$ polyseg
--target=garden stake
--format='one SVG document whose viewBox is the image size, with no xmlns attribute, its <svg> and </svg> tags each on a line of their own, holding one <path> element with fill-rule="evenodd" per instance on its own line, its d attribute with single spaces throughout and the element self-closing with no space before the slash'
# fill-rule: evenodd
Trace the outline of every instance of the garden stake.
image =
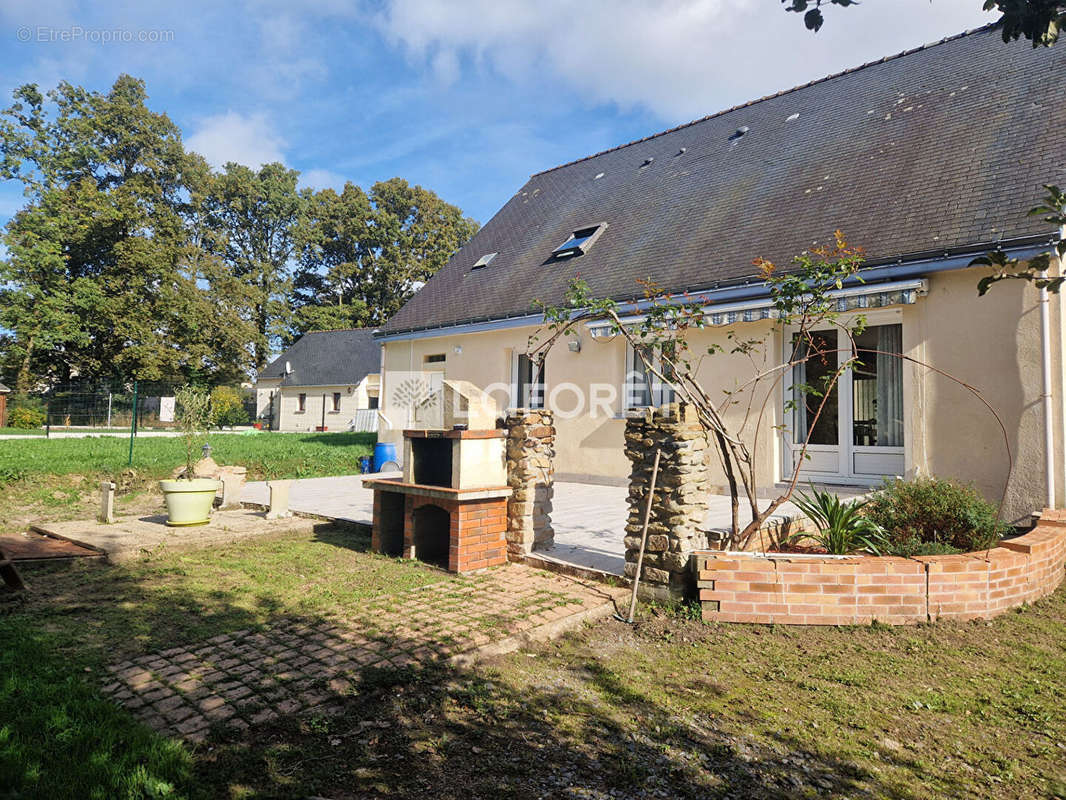
<svg viewBox="0 0 1066 800">
<path fill-rule="evenodd" d="M 661 454 L 661 449 L 657 449 L 655 455 L 642 529 L 641 542 L 635 574 L 634 575 L 630 607 L 628 619 L 624 621 L 617 613 L 615 618 L 633 625 L 637 598 L 638 587 L 646 543 L 651 511 L 654 493 L 656 486 Z"/>
</svg>

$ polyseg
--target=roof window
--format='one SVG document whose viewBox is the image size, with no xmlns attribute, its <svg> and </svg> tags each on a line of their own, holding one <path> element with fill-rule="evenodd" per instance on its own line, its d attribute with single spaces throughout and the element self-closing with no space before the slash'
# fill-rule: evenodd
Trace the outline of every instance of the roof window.
<svg viewBox="0 0 1066 800">
<path fill-rule="evenodd" d="M 473 264 L 472 269 L 474 270 L 481 269 L 489 265 L 491 262 L 498 254 L 496 251 L 482 256 Z"/>
<path fill-rule="evenodd" d="M 557 258 L 582 255 L 586 253 L 607 228 L 607 222 L 602 222 L 597 225 L 583 228 L 574 231 L 567 240 L 560 245 L 553 251 L 552 255 Z"/>
</svg>

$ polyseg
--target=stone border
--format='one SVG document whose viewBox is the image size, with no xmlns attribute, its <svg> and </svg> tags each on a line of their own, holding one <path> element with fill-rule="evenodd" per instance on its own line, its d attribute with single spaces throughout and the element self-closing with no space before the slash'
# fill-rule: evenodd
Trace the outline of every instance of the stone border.
<svg viewBox="0 0 1066 800">
<path fill-rule="evenodd" d="M 799 625 L 851 625 L 878 622 L 899 625 L 946 619 L 988 619 L 1052 593 L 1062 581 L 1066 552 L 1066 511 L 1044 511 L 1035 530 L 988 550 L 956 555 L 912 557 L 823 556 L 734 552 L 700 552 L 693 555 L 704 621 Z"/>
</svg>

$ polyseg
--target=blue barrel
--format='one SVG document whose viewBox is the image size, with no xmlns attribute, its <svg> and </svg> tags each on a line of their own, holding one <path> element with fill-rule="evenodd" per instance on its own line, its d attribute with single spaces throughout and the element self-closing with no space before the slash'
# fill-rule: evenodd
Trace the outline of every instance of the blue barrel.
<svg viewBox="0 0 1066 800">
<path fill-rule="evenodd" d="M 373 460 L 374 472 L 381 472 L 384 465 L 391 463 L 398 466 L 398 462 L 395 443 L 378 442 L 375 446 Z"/>
</svg>

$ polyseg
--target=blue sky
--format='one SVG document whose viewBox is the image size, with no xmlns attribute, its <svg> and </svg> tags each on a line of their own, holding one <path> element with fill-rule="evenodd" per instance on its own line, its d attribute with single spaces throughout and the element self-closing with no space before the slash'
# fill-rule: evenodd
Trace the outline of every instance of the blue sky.
<svg viewBox="0 0 1066 800">
<path fill-rule="evenodd" d="M 230 159 L 253 165 L 277 159 L 304 172 L 305 186 L 341 186 L 346 179 L 364 186 L 397 175 L 430 188 L 484 223 L 532 173 L 812 79 L 983 24 L 995 18 L 980 11 L 980 0 L 869 0 L 850 10 L 827 9 L 828 24 L 818 35 L 806 32 L 798 15 L 785 13 L 777 0 L 526 0 L 326 0 L 305 4 L 267 0 L 240 2 L 76 2 L 65 0 L 0 0 L 0 83 L 6 107 L 13 87 L 30 81 L 47 90 L 62 79 L 104 92 L 122 71 L 145 79 L 152 109 L 167 112 L 183 131 L 186 144 L 217 165 Z M 0 223 L 22 204 L 19 186 L 0 183 Z"/>
</svg>

